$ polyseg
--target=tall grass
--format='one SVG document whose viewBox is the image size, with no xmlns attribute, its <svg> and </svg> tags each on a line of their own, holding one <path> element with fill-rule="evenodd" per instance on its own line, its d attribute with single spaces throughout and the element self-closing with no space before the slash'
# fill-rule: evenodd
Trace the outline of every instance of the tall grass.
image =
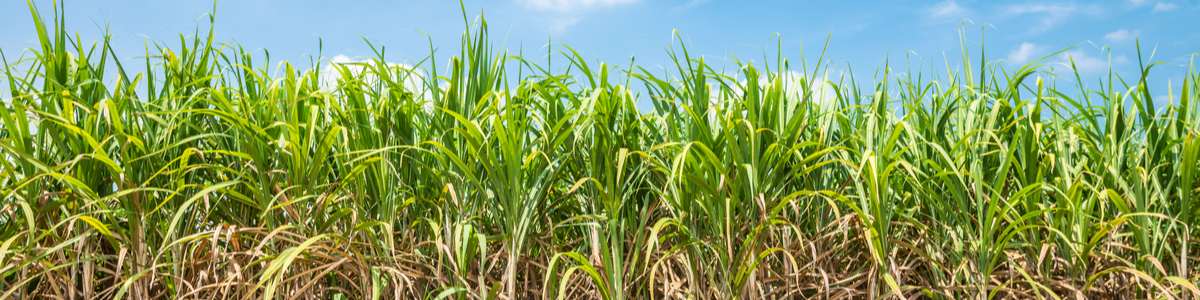
<svg viewBox="0 0 1200 300">
<path fill-rule="evenodd" d="M 570 47 L 548 53 L 568 66 L 555 68 L 494 48 L 482 20 L 469 24 L 458 53 L 446 58 L 432 55 L 413 68 L 388 64 L 383 47 L 371 61 L 296 68 L 217 41 L 212 30 L 146 50 L 145 62 L 118 61 L 106 37 L 92 44 L 68 33 L 60 6 L 49 17 L 30 4 L 40 47 L 3 53 L 5 94 L 0 122 L 0 298 L 481 298 L 722 299 L 801 298 L 1199 298 L 1196 241 L 1200 116 L 1195 103 L 1200 74 L 1190 70 L 1168 99 L 1153 98 L 1147 78 L 1155 63 L 1142 59 L 1137 79 L 1110 75 L 1091 86 L 1078 74 L 1054 76 L 1036 62 L 1011 71 L 964 46 L 961 68 L 936 79 L 883 67 L 869 86 L 850 75 L 830 79 L 824 57 L 795 69 L 784 57 L 765 64 L 738 63 L 735 72 L 724 72 L 679 45 L 671 51 L 671 71 L 656 73 L 635 65 L 596 65 Z"/>
</svg>

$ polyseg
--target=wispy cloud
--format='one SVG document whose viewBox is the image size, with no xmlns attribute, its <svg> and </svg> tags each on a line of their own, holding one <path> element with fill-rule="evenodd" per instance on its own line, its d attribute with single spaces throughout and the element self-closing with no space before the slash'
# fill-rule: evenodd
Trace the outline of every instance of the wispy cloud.
<svg viewBox="0 0 1200 300">
<path fill-rule="evenodd" d="M 1028 16 L 1032 16 L 1038 18 L 1039 25 L 1032 27 L 1034 32 L 1039 32 L 1051 29 L 1068 21 L 1079 14 L 1098 14 L 1103 10 L 1097 6 L 1087 5 L 1081 5 L 1066 3 L 1047 4 L 1041 3 L 1029 3 L 1023 4 L 1009 5 L 1002 10 L 1009 15 Z"/>
<path fill-rule="evenodd" d="M 676 6 L 675 5 L 674 9 L 679 10 L 684 10 L 694 8 L 708 3 L 711 0 L 689 0 L 684 3 Z"/>
<path fill-rule="evenodd" d="M 560 34 L 564 33 L 571 27 L 579 23 L 585 14 L 595 10 L 629 5 L 638 3 L 641 0 L 515 0 L 522 6 L 528 9 L 539 12 L 544 13 L 547 18 L 549 32 L 553 34 Z"/>
<path fill-rule="evenodd" d="M 967 9 L 954 0 L 949 0 L 940 2 L 928 8 L 928 12 L 931 17 L 942 19 L 955 19 L 963 17 L 968 13 Z"/>
<path fill-rule="evenodd" d="M 1178 7 L 1178 5 L 1173 3 L 1163 2 L 1157 2 L 1153 7 L 1153 11 L 1156 12 L 1168 12 L 1176 10 Z"/>
<path fill-rule="evenodd" d="M 337 92 L 339 80 L 352 79 L 361 79 L 368 85 L 375 85 L 379 80 L 376 72 L 368 71 L 368 66 L 374 65 L 377 61 L 367 58 L 357 58 L 339 54 L 331 58 L 320 70 L 318 86 L 320 90 L 331 93 Z M 429 91 L 424 85 L 426 76 L 423 70 L 407 64 L 391 62 L 385 62 L 388 68 L 403 79 L 403 86 L 407 91 L 419 94 L 423 100 Z M 350 73 L 342 73 L 346 70 Z"/>
<path fill-rule="evenodd" d="M 1056 72 L 1062 71 L 1071 72 L 1072 65 L 1082 74 L 1094 74 L 1106 70 L 1109 65 L 1107 60 L 1093 55 L 1086 51 L 1076 49 L 1065 51 L 1051 57 L 1046 57 L 1052 53 L 1053 49 L 1048 47 L 1030 42 L 1024 42 L 1008 53 L 1007 60 L 1010 64 L 1017 65 L 1021 65 L 1039 59 L 1045 59 L 1045 63 L 1055 66 Z M 1113 61 L 1114 64 L 1122 64 L 1128 62 L 1128 58 L 1121 56 L 1116 56 Z"/>
<path fill-rule="evenodd" d="M 548 11 L 564 13 L 580 13 L 587 10 L 612 7 L 637 3 L 640 0 L 517 0 L 524 6 L 535 10 L 544 11 Z"/>
<path fill-rule="evenodd" d="M 1155 4 L 1151 8 L 1153 12 L 1168 12 L 1173 11 L 1179 8 L 1178 4 L 1170 2 L 1158 1 L 1153 3 Z M 1134 7 L 1141 7 L 1152 2 L 1150 0 L 1128 0 L 1129 4 Z"/>
<path fill-rule="evenodd" d="M 569 28 L 575 25 L 581 21 L 581 17 L 576 15 L 563 15 L 559 16 L 555 16 L 549 20 L 549 30 L 552 34 L 557 35 L 565 33 Z"/>
<path fill-rule="evenodd" d="M 1027 42 L 1023 42 L 1015 49 L 1010 52 L 1007 57 L 1008 61 L 1013 64 L 1023 64 L 1030 61 L 1033 58 L 1041 51 L 1041 47 L 1033 43 Z"/>
<path fill-rule="evenodd" d="M 1090 55 L 1083 51 L 1075 50 L 1063 52 L 1058 63 L 1069 69 L 1072 64 L 1080 73 L 1093 74 L 1105 70 L 1109 64 L 1106 61 L 1100 58 Z"/>
<path fill-rule="evenodd" d="M 1137 37 L 1140 33 L 1138 30 L 1120 29 L 1115 31 L 1105 34 L 1104 39 L 1113 42 L 1123 42 Z"/>
</svg>

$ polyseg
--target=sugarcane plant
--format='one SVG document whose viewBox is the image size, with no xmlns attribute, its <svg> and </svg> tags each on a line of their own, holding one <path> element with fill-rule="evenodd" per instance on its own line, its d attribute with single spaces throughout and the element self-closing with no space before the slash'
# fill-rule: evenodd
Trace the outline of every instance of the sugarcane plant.
<svg viewBox="0 0 1200 300">
<path fill-rule="evenodd" d="M 777 47 L 774 59 L 720 64 L 691 53 L 678 32 L 666 68 L 596 62 L 570 46 L 547 43 L 545 52 L 496 48 L 483 17 L 470 18 L 464 4 L 460 47 L 443 56 L 430 44 L 429 55 L 410 65 L 391 63 L 386 47 L 367 41 L 372 57 L 348 62 L 316 56 L 305 67 L 219 40 L 214 14 L 201 29 L 176 41 L 147 43 L 140 61 L 121 61 L 107 34 L 93 41 L 67 31 L 64 4 L 57 1 L 48 15 L 29 0 L 37 45 L 31 49 L 0 49 L 4 90 L 0 112 L 0 299 L 61 298 L 545 299 L 1012 298 L 1200 298 L 1195 201 L 1200 200 L 1200 114 L 1195 103 L 1200 74 L 1189 67 L 1180 83 L 1152 82 L 1150 73 L 1159 63 L 1139 50 L 1137 76 L 1083 74 L 1071 63 L 1057 66 L 1042 58 L 1013 69 L 964 44 L 961 59 L 942 72 L 916 71 L 890 62 L 866 78 L 833 70 L 824 47 L 817 57 L 791 60 Z"/>
</svg>

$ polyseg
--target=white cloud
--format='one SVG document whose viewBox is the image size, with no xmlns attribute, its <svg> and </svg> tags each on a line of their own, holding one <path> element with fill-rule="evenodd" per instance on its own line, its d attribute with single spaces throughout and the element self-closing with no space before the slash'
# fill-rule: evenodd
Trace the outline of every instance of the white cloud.
<svg viewBox="0 0 1200 300">
<path fill-rule="evenodd" d="M 1033 27 L 1033 32 L 1038 32 L 1050 29 L 1069 20 L 1077 14 L 1098 14 L 1102 10 L 1096 6 L 1084 6 L 1073 4 L 1052 4 L 1030 3 L 1026 4 L 1011 5 L 1004 8 L 1004 12 L 1010 15 L 1027 15 L 1036 16 L 1040 19 L 1039 24 Z"/>
<path fill-rule="evenodd" d="M 811 101 L 820 108 L 827 109 L 833 106 L 837 99 L 834 88 L 829 82 L 827 72 L 817 78 L 807 79 L 801 74 L 795 71 L 787 71 L 782 77 L 784 88 L 784 93 L 789 97 L 795 97 L 795 99 L 802 99 L 806 90 L 811 98 L 805 99 Z M 807 84 L 807 88 L 802 88 Z"/>
<path fill-rule="evenodd" d="M 1129 40 L 1135 38 L 1139 36 L 1140 32 L 1136 30 L 1120 29 L 1115 31 L 1107 33 L 1104 37 L 1107 40 L 1111 42 L 1121 42 Z"/>
<path fill-rule="evenodd" d="M 1055 72 L 1065 72 L 1070 73 L 1072 64 L 1082 74 L 1095 74 L 1103 71 L 1107 69 L 1109 65 L 1108 61 L 1100 57 L 1093 56 L 1087 52 L 1080 50 L 1070 50 L 1061 53 L 1053 58 L 1048 58 L 1048 63 L 1055 66 Z M 1023 42 L 1008 54 L 1007 59 L 1009 63 L 1017 65 L 1024 64 L 1047 55 L 1051 52 L 1047 47 L 1029 42 Z M 1122 55 L 1114 58 L 1114 64 L 1122 64 L 1128 62 L 1128 58 Z"/>
<path fill-rule="evenodd" d="M 1082 51 L 1074 50 L 1065 52 L 1061 55 L 1059 63 L 1069 69 L 1072 61 L 1080 73 L 1096 73 L 1105 70 L 1109 64 L 1104 60 L 1090 55 Z"/>
<path fill-rule="evenodd" d="M 549 32 L 556 35 L 564 33 L 571 27 L 578 23 L 582 20 L 582 16 L 593 10 L 610 8 L 634 4 L 641 0 L 515 0 L 521 5 L 528 9 L 546 14 L 546 25 Z"/>
<path fill-rule="evenodd" d="M 1159 2 L 1154 5 L 1153 10 L 1155 12 L 1168 12 L 1176 10 L 1178 8 L 1178 4 L 1163 2 Z"/>
<path fill-rule="evenodd" d="M 1134 6 L 1140 6 L 1145 4 L 1149 1 L 1147 0 L 1128 0 L 1129 3 Z"/>
<path fill-rule="evenodd" d="M 943 19 L 946 18 L 958 18 L 966 15 L 967 9 L 959 4 L 954 0 L 948 0 L 936 4 L 929 8 L 929 12 L 930 16 Z"/>
<path fill-rule="evenodd" d="M 1130 59 L 1125 55 L 1117 55 L 1113 60 L 1113 64 L 1116 65 L 1120 65 L 1125 64 L 1130 62 Z"/>
<path fill-rule="evenodd" d="M 1033 58 L 1041 51 L 1041 47 L 1035 44 L 1028 42 L 1023 42 L 1015 49 L 1008 54 L 1008 61 L 1013 64 L 1023 64 L 1029 62 Z"/>
<path fill-rule="evenodd" d="M 320 90 L 331 93 L 336 93 L 339 79 L 348 79 L 342 76 L 359 76 L 369 87 L 379 82 L 377 72 L 365 72 L 367 66 L 376 63 L 370 59 L 358 59 L 343 55 L 336 55 L 328 61 L 328 64 L 321 68 L 319 76 L 319 86 Z M 406 64 L 387 62 L 387 66 L 391 69 L 395 80 L 401 80 L 405 90 L 415 93 L 419 102 L 427 98 L 429 91 L 425 83 L 426 76 L 423 71 Z M 343 74 L 341 70 L 343 66 L 350 74 Z"/>
<path fill-rule="evenodd" d="M 711 1 L 709 0 L 690 0 L 685 3 L 681 5 L 675 7 L 674 9 L 679 10 L 688 9 L 700 6 L 706 4 Z"/>
<path fill-rule="evenodd" d="M 549 19 L 549 31 L 555 35 L 559 35 L 565 33 L 568 29 L 576 24 L 580 22 L 580 17 L 576 16 L 569 15 L 559 16 Z"/>
<path fill-rule="evenodd" d="M 828 109 L 835 105 L 837 100 L 836 88 L 830 83 L 828 70 L 819 76 L 809 78 L 798 72 L 790 70 L 776 75 L 782 86 L 782 92 L 786 98 L 794 101 L 789 101 L 788 105 L 795 105 L 803 101 L 810 101 L 821 109 Z M 739 78 L 736 84 L 729 84 L 729 91 L 733 97 L 743 97 L 743 89 L 747 83 L 746 78 Z M 760 89 L 769 89 L 775 82 L 768 79 L 768 74 L 761 74 L 758 83 Z M 710 103 L 717 103 L 723 99 L 721 94 L 716 91 L 710 91 Z M 807 91 L 809 98 L 804 98 Z M 732 74 L 726 74 L 732 76 L 737 76 Z"/>
<path fill-rule="evenodd" d="M 518 2 L 527 7 L 535 10 L 544 11 L 550 11 L 564 13 L 576 13 L 583 10 L 612 7 L 631 4 L 638 2 L 640 0 L 518 0 Z"/>
</svg>

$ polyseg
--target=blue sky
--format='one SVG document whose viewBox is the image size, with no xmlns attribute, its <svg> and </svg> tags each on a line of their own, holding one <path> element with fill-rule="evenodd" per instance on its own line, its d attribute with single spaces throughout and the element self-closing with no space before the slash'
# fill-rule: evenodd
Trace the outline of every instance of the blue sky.
<svg viewBox="0 0 1200 300">
<path fill-rule="evenodd" d="M 944 60 L 959 61 L 959 28 L 966 29 L 967 42 L 972 51 L 978 51 L 980 31 L 985 33 L 988 56 L 1013 66 L 1067 48 L 1067 54 L 1048 59 L 1051 64 L 1061 63 L 1065 55 L 1073 57 L 1087 78 L 1102 76 L 1110 58 L 1117 70 L 1129 77 L 1138 64 L 1133 40 L 1141 39 L 1147 56 L 1153 49 L 1156 61 L 1162 62 L 1154 77 L 1159 85 L 1170 79 L 1177 88 L 1191 56 L 1200 50 L 1200 4 L 1197 0 L 1043 1 L 890 1 L 874 3 L 851 1 L 609 0 L 472 0 L 465 3 L 472 20 L 481 10 L 491 26 L 492 39 L 514 51 L 542 54 L 548 39 L 574 47 L 589 59 L 624 66 L 631 56 L 652 70 L 667 64 L 666 50 L 672 46 L 672 30 L 679 30 L 692 53 L 704 55 L 708 61 L 731 68 L 735 58 L 745 61 L 762 61 L 765 55 L 772 57 L 778 40 L 785 54 L 795 62 L 801 55 L 813 59 L 827 36 L 831 37 L 828 56 L 839 71 L 850 65 L 858 76 L 868 76 L 887 60 L 903 69 L 906 61 L 915 70 L 940 72 L 945 69 Z M 232 0 L 218 2 L 216 30 L 221 41 L 238 43 L 250 49 L 268 48 L 273 56 L 306 65 L 309 57 L 317 54 L 318 38 L 323 39 L 325 58 L 340 55 L 359 57 L 371 54 L 362 38 L 387 47 L 389 60 L 412 63 L 426 56 L 430 37 L 443 58 L 455 51 L 464 26 L 457 1 L 435 0 L 390 1 Z M 122 59 L 140 58 L 146 42 L 178 42 L 178 35 L 205 27 L 212 2 L 205 0 L 152 1 L 143 0 L 84 1 L 66 0 L 69 28 L 87 38 L 98 38 L 104 27 L 109 27 Z M 9 0 L 0 2 L 0 46 L 10 58 L 36 43 L 25 1 Z M 50 1 L 37 1 L 43 12 L 50 11 Z"/>
</svg>

